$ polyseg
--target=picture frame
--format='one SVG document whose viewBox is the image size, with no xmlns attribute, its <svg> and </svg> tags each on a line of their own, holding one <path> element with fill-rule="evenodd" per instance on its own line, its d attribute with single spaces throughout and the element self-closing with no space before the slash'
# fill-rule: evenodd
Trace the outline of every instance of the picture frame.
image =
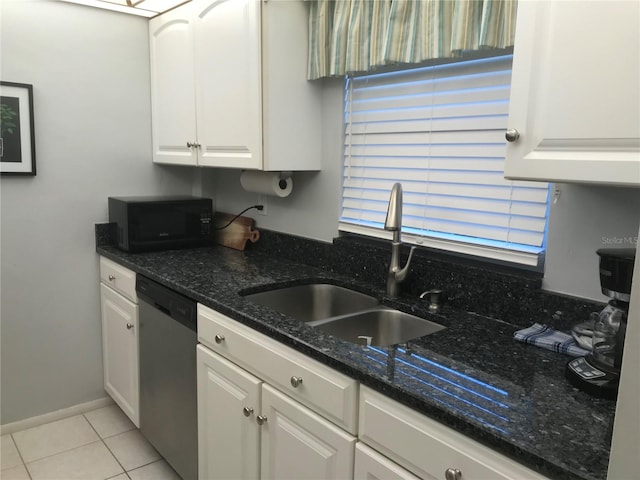
<svg viewBox="0 0 640 480">
<path fill-rule="evenodd" d="M 35 138 L 34 130 L 33 95 L 33 85 L 0 81 L 0 175 L 19 176 L 36 176 Z"/>
</svg>

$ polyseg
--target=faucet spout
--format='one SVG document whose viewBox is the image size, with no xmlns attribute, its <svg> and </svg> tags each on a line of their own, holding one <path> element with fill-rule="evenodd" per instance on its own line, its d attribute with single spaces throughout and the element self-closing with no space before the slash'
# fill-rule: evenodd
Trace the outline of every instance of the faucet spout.
<svg viewBox="0 0 640 480">
<path fill-rule="evenodd" d="M 406 263 L 404 267 L 400 268 L 399 261 L 399 256 L 401 244 L 401 234 L 402 212 L 403 201 L 402 198 L 402 187 L 400 183 L 395 183 L 392 188 L 388 206 L 386 219 L 384 229 L 393 232 L 392 250 L 387 279 L 386 292 L 389 297 L 396 298 L 399 293 L 399 284 L 404 281 L 409 271 L 410 264 L 416 247 L 412 247 Z"/>
<path fill-rule="evenodd" d="M 402 187 L 400 183 L 395 183 L 392 188 L 388 206 L 384 229 L 391 231 L 398 232 L 397 237 L 394 232 L 394 242 L 399 240 L 402 218 L 403 199 L 402 196 Z"/>
</svg>

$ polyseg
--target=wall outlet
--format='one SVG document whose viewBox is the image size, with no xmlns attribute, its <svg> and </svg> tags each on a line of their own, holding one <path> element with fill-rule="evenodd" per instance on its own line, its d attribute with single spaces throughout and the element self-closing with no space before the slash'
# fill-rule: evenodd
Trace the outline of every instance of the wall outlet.
<svg viewBox="0 0 640 480">
<path fill-rule="evenodd" d="M 258 200 L 257 204 L 259 205 L 263 205 L 263 209 L 262 210 L 258 210 L 259 215 L 268 216 L 268 212 L 267 195 L 261 194 L 258 195 Z"/>
</svg>

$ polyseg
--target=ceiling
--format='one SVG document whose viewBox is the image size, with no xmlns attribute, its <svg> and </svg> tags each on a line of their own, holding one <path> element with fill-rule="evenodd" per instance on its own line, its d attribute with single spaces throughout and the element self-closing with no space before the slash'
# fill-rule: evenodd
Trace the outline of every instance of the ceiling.
<svg viewBox="0 0 640 480">
<path fill-rule="evenodd" d="M 191 0 L 61 0 L 64 1 L 99 8 L 116 11 L 124 13 L 142 16 L 150 18 L 169 10 L 179 5 L 186 3 Z"/>
</svg>

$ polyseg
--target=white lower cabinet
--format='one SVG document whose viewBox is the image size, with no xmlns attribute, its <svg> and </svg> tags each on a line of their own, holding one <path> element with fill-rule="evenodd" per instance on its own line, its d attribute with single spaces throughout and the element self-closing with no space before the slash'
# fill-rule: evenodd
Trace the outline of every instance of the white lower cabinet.
<svg viewBox="0 0 640 480">
<path fill-rule="evenodd" d="M 421 480 L 406 470 L 361 442 L 357 442 L 356 446 L 354 476 L 354 480 L 389 480 L 393 479 L 402 480 Z"/>
<path fill-rule="evenodd" d="M 352 478 L 353 472 L 355 438 L 295 401 L 265 383 L 262 387 L 262 404 L 261 413 L 262 431 L 261 478 L 277 480 L 284 479 L 322 479 L 331 480 Z"/>
<path fill-rule="evenodd" d="M 261 380 L 199 344 L 197 348 L 198 417 L 199 480 L 228 479 L 258 479 L 260 470 L 260 428 L 256 421 L 256 412 L 260 412 Z"/>
<path fill-rule="evenodd" d="M 327 366 L 214 310 L 198 304 L 198 336 L 200 343 L 252 374 L 278 389 L 316 413 L 355 436 L 357 429 L 357 410 L 358 386 L 355 380 L 334 370 Z"/>
<path fill-rule="evenodd" d="M 546 478 L 487 447 L 407 407 L 284 345 L 207 307 L 198 304 L 198 386 L 199 480 L 236 479 L 301 479 L 414 480 L 419 479 L 464 480 L 541 480 Z"/>
<path fill-rule="evenodd" d="M 218 313 L 198 305 L 198 328 L 200 341 L 204 344 L 197 347 L 198 391 L 199 480 L 256 479 L 349 479 L 353 477 L 355 437 L 324 417 L 321 412 L 344 412 L 346 407 L 342 403 L 343 394 L 336 400 L 335 395 L 312 395 L 315 389 L 324 386 L 331 391 L 342 392 L 347 391 L 348 403 L 355 401 L 357 392 L 355 381 L 346 382 L 341 374 L 318 364 L 320 372 L 315 372 L 313 360 L 307 359 L 300 365 L 296 364 L 294 351 L 282 345 L 271 345 L 268 338 L 229 319 Z M 283 393 L 285 382 L 277 380 L 280 375 L 286 376 L 288 388 L 293 389 L 293 393 Z M 354 408 L 348 407 L 349 420 L 355 420 Z M 242 368 L 236 364 L 236 358 L 242 358 Z M 289 359 L 291 366 L 285 365 L 283 359 Z M 279 390 L 268 383 L 278 384 Z M 245 351 L 254 355 L 245 356 Z"/>
<path fill-rule="evenodd" d="M 359 415 L 359 439 L 420 478 L 450 480 L 542 480 L 546 478 L 485 446 L 369 388 L 362 386 L 360 394 Z"/>
<path fill-rule="evenodd" d="M 100 283 L 103 349 L 104 383 L 105 389 L 123 411 L 138 428 L 139 426 L 139 378 L 138 367 L 139 363 L 138 352 L 138 306 L 106 285 Z"/>
</svg>

